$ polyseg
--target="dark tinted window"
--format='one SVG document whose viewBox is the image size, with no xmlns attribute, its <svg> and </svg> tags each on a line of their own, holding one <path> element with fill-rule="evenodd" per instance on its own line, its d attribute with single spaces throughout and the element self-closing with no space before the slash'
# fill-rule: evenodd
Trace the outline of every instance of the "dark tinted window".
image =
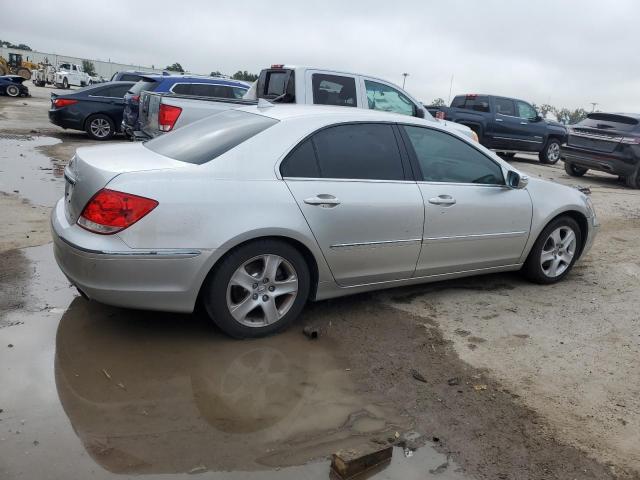
<svg viewBox="0 0 640 480">
<path fill-rule="evenodd" d="M 377 110 L 398 113 L 413 116 L 416 110 L 414 103 L 403 93 L 392 87 L 375 81 L 365 80 L 365 86 L 369 108 Z"/>
<path fill-rule="evenodd" d="M 502 98 L 495 98 L 494 103 L 495 103 L 496 113 L 504 115 L 512 116 L 516 116 L 515 110 L 515 106 L 513 100 Z"/>
<path fill-rule="evenodd" d="M 121 81 L 132 81 L 136 82 L 140 79 L 140 75 L 134 74 L 122 74 L 119 79 Z"/>
<path fill-rule="evenodd" d="M 234 110 L 228 110 L 219 114 L 210 116 L 189 125 L 146 142 L 144 146 L 155 152 L 173 159 L 194 164 L 202 164 L 212 160 L 268 128 L 278 122 L 271 118 Z"/>
<path fill-rule="evenodd" d="M 282 163 L 280 169 L 283 177 L 295 177 L 320 178 L 320 172 L 316 158 L 313 145 L 311 139 L 308 139 L 293 150 Z"/>
<path fill-rule="evenodd" d="M 404 180 L 404 174 L 398 146 L 391 126 L 384 124 L 350 124 L 331 127 L 320 131 L 313 136 L 313 140 L 318 158 L 320 174 L 321 178 L 359 179 Z"/>
<path fill-rule="evenodd" d="M 455 97 L 453 101 L 451 106 L 456 108 L 460 108 L 477 111 L 484 112 L 490 112 L 489 102 L 489 98 L 487 96 L 467 95 L 465 96 L 459 96 Z"/>
<path fill-rule="evenodd" d="M 122 84 L 98 89 L 89 94 L 95 96 L 99 96 L 119 98 L 123 98 L 127 91 L 131 89 L 133 85 L 132 83 Z"/>
<path fill-rule="evenodd" d="M 179 94 L 190 95 L 192 91 L 192 84 L 180 83 L 179 84 L 175 84 L 171 89 L 171 91 L 177 94 Z"/>
<path fill-rule="evenodd" d="M 502 170 L 499 165 L 465 142 L 449 134 L 440 131 L 419 127 L 403 126 L 413 147 L 425 181 L 439 182 L 489 184 L 504 185 Z"/>
<path fill-rule="evenodd" d="M 288 76 L 288 72 L 279 72 L 267 72 L 266 77 L 265 94 L 272 96 L 279 96 L 285 93 L 286 81 Z"/>
<path fill-rule="evenodd" d="M 356 94 L 356 87 L 354 78 L 335 75 L 317 74 L 313 74 L 312 79 L 313 100 L 315 104 L 346 106 L 357 107 Z"/>
</svg>

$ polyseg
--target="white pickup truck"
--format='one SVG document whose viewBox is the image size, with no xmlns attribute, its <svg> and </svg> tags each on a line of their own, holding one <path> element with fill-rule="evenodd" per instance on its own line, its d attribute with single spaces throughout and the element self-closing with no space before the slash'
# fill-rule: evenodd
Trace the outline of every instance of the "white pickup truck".
<svg viewBox="0 0 640 480">
<path fill-rule="evenodd" d="M 275 103 L 291 103 L 332 105 L 355 108 L 365 108 L 404 114 L 436 121 L 420 102 L 399 87 L 382 79 L 360 74 L 305 67 L 274 65 L 264 70 L 242 100 L 226 99 L 211 97 L 197 97 L 167 93 L 141 92 L 139 119 L 141 130 L 134 135 L 137 139 L 153 137 L 178 128 L 215 113 L 249 104 L 255 104 L 262 99 Z M 475 135 L 468 127 L 450 122 L 452 128 L 474 139 Z"/>
<path fill-rule="evenodd" d="M 63 63 L 58 65 L 58 68 L 55 74 L 54 84 L 59 88 L 68 88 L 71 86 L 80 86 L 84 87 L 90 83 L 90 77 L 83 69 L 81 65 L 68 63 Z"/>
</svg>

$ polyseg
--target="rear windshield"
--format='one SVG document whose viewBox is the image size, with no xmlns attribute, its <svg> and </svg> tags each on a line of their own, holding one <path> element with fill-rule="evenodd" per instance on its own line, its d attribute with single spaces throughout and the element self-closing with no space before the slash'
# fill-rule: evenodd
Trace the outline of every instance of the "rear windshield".
<svg viewBox="0 0 640 480">
<path fill-rule="evenodd" d="M 490 112 L 489 103 L 489 98 L 486 96 L 466 95 L 468 96 L 456 96 L 453 101 L 451 106 L 455 108 L 459 108 L 483 112 Z"/>
<path fill-rule="evenodd" d="M 601 113 L 591 113 L 582 121 L 577 126 L 606 130 L 614 130 L 630 132 L 638 128 L 639 123 L 640 123 L 638 119 L 624 115 Z"/>
<path fill-rule="evenodd" d="M 277 120 L 263 116 L 235 110 L 227 110 L 221 113 L 208 117 L 144 143 L 144 146 L 157 153 L 179 161 L 195 164 L 203 164 L 212 160 L 242 143 L 277 123 Z"/>
<path fill-rule="evenodd" d="M 151 80 L 141 80 L 136 83 L 129 89 L 129 93 L 135 94 L 139 94 L 143 91 L 153 91 L 157 85 L 158 82 Z"/>
</svg>

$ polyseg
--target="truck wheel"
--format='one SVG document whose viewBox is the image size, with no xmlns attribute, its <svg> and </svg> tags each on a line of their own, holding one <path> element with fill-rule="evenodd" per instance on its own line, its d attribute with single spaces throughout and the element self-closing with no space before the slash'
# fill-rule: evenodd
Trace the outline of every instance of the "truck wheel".
<svg viewBox="0 0 640 480">
<path fill-rule="evenodd" d="M 19 88 L 15 85 L 10 85 L 6 87 L 6 94 L 11 97 L 18 97 L 20 93 L 20 92 Z"/>
<path fill-rule="evenodd" d="M 16 70 L 17 75 L 18 75 L 26 80 L 30 80 L 32 76 L 31 71 L 28 69 L 23 67 L 21 67 Z"/>
<path fill-rule="evenodd" d="M 564 167 L 567 174 L 573 177 L 580 177 L 587 173 L 588 169 L 586 168 L 579 167 L 571 163 L 565 161 L 564 163 Z"/>
<path fill-rule="evenodd" d="M 69 88 L 69 84 L 67 78 L 64 78 L 63 81 L 62 86 L 63 84 L 63 89 L 67 89 Z"/>
<path fill-rule="evenodd" d="M 556 139 L 550 138 L 544 148 L 539 154 L 539 158 L 541 163 L 548 164 L 555 164 L 559 161 L 560 157 L 560 142 Z"/>
<path fill-rule="evenodd" d="M 103 114 L 96 114 L 91 116 L 86 120 L 85 129 L 90 137 L 96 140 L 106 140 L 111 138 L 115 133 L 115 126 L 113 121 L 107 116 Z"/>
</svg>

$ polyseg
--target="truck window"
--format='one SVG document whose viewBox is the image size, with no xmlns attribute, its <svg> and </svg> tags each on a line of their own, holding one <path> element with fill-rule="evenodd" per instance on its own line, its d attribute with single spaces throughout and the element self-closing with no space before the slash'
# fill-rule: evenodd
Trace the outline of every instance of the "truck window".
<svg viewBox="0 0 640 480">
<path fill-rule="evenodd" d="M 521 101 L 517 101 L 518 115 L 520 118 L 529 119 L 529 120 L 537 118 L 537 113 L 533 107 L 527 103 Z"/>
<path fill-rule="evenodd" d="M 508 99 L 504 98 L 495 98 L 495 101 L 494 101 L 496 109 L 496 113 L 509 116 L 516 116 L 515 112 L 515 108 L 513 100 Z"/>
<path fill-rule="evenodd" d="M 413 116 L 416 112 L 416 108 L 412 101 L 404 94 L 390 86 L 377 82 L 365 80 L 365 85 L 368 103 L 368 107 L 372 109 L 403 114 Z"/>
<path fill-rule="evenodd" d="M 170 89 L 173 93 L 185 95 L 191 95 L 192 93 L 192 84 L 183 83 L 179 83 L 177 84 L 176 84 Z"/>
<path fill-rule="evenodd" d="M 319 74 L 312 74 L 313 103 L 316 104 L 357 107 L 355 78 L 347 77 L 335 75 Z"/>
<path fill-rule="evenodd" d="M 472 110 L 482 112 L 490 112 L 489 99 L 487 96 L 469 95 L 465 96 L 459 96 L 455 97 L 452 103 L 451 107 Z"/>
</svg>

